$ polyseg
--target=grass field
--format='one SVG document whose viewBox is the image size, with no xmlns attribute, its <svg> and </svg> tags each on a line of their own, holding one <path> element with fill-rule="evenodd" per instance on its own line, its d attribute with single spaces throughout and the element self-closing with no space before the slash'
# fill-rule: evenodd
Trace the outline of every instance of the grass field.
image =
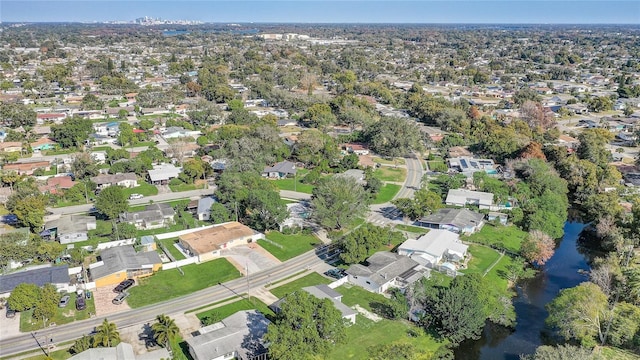
<svg viewBox="0 0 640 360">
<path fill-rule="evenodd" d="M 521 244 L 528 234 L 514 226 L 495 226 L 491 224 L 486 224 L 481 230 L 481 231 L 463 239 L 472 242 L 489 245 L 493 245 L 499 248 L 503 248 L 514 253 L 519 253 Z"/>
<path fill-rule="evenodd" d="M 467 270 L 465 269 L 460 272 L 467 273 L 478 273 L 482 275 L 501 255 L 495 250 L 485 246 L 475 244 L 471 244 L 468 250 L 472 257 L 468 264 Z"/>
<path fill-rule="evenodd" d="M 275 180 L 269 180 L 274 182 L 278 188 L 278 189 L 283 190 L 294 191 L 311 194 L 313 190 L 313 185 L 305 184 L 301 182 L 304 177 L 309 171 L 304 169 L 299 169 L 296 176 L 288 178 Z"/>
<path fill-rule="evenodd" d="M 332 359 L 369 359 L 368 350 L 372 345 L 387 344 L 399 341 L 412 343 L 421 355 L 431 354 L 444 344 L 427 335 L 412 338 L 408 332 L 417 328 L 414 325 L 404 320 L 390 320 L 384 319 L 376 323 L 359 315 L 355 324 L 347 328 L 347 340 L 342 344 L 336 345 L 327 358 Z M 375 309 L 388 304 L 388 299 L 381 295 L 371 293 L 358 287 L 344 285 L 334 289 L 343 295 L 342 302 L 350 307 L 358 304 L 364 308 L 370 310 Z"/>
<path fill-rule="evenodd" d="M 282 261 L 285 261 L 308 251 L 314 248 L 316 244 L 320 243 L 320 240 L 313 235 L 296 234 L 294 235 L 285 235 L 276 231 L 271 231 L 266 234 L 266 238 L 278 244 L 282 245 L 282 248 L 276 246 L 264 240 L 258 240 L 258 244 L 277 258 Z"/>
<path fill-rule="evenodd" d="M 75 303 L 77 297 L 76 293 L 69 293 L 70 297 L 71 297 L 67 306 L 63 308 L 57 307 L 57 312 L 53 319 L 47 320 L 47 325 L 54 323 L 58 325 L 65 324 L 78 320 L 89 319 L 89 313 L 95 313 L 95 305 L 93 297 L 86 300 L 86 309 L 81 311 L 76 310 Z M 20 313 L 20 332 L 28 332 L 38 330 L 43 328 L 43 323 L 42 319 L 36 319 L 32 318 L 33 310 L 28 310 Z"/>
<path fill-rule="evenodd" d="M 269 290 L 273 294 L 277 297 L 281 298 L 304 287 L 323 284 L 328 284 L 333 281 L 315 272 L 313 272 L 305 276 Z"/>
<path fill-rule="evenodd" d="M 155 240 L 159 243 L 161 243 L 174 258 L 176 260 L 186 259 L 185 258 L 185 256 L 173 245 L 178 242 L 178 238 L 168 238 L 170 239 Z"/>
<path fill-rule="evenodd" d="M 204 188 L 204 186 L 202 185 L 188 184 L 180 184 L 178 185 L 169 185 L 169 189 L 170 188 L 172 192 L 179 192 L 195 190 Z"/>
<path fill-rule="evenodd" d="M 416 226 L 406 225 L 402 224 L 398 224 L 393 227 L 397 230 L 400 230 L 410 232 L 416 234 L 425 234 L 430 230 L 425 228 Z"/>
<path fill-rule="evenodd" d="M 273 313 L 265 303 L 253 297 L 249 300 L 246 296 L 244 299 L 196 314 L 196 315 L 200 321 L 207 316 L 211 316 L 218 321 L 219 321 L 239 311 L 255 309 L 266 315 L 272 315 Z"/>
<path fill-rule="evenodd" d="M 199 264 L 193 264 L 181 267 L 184 274 L 183 276 L 177 269 L 166 270 L 160 271 L 152 276 L 141 279 L 139 285 L 132 287 L 129 292 L 131 293 L 127 301 L 132 308 L 136 308 L 192 293 L 205 288 L 240 277 L 239 271 L 230 263 L 226 259 L 222 258 Z"/>
<path fill-rule="evenodd" d="M 634 353 L 630 351 L 613 347 L 610 347 L 599 347 L 594 349 L 594 353 L 599 354 L 603 358 L 607 360 L 640 360 L 640 355 Z"/>
<path fill-rule="evenodd" d="M 388 202 L 393 199 L 393 197 L 397 194 L 401 187 L 400 185 L 392 184 L 385 184 L 379 191 L 376 197 L 373 202 L 373 204 L 380 204 Z"/>
<path fill-rule="evenodd" d="M 407 172 L 405 168 L 401 168 L 385 167 L 384 166 L 379 168 L 374 171 L 374 176 L 382 181 L 397 182 L 404 182 L 406 178 Z"/>
<path fill-rule="evenodd" d="M 132 194 L 140 194 L 146 196 L 151 196 L 156 195 L 158 194 L 158 190 L 156 186 L 143 182 L 141 182 L 139 186 L 131 188 L 124 188 L 122 192 L 126 194 L 127 198 Z"/>
<path fill-rule="evenodd" d="M 447 172 L 448 168 L 444 161 L 440 160 L 434 160 L 430 161 L 427 161 L 427 165 L 429 170 L 431 171 L 438 172 Z"/>
</svg>

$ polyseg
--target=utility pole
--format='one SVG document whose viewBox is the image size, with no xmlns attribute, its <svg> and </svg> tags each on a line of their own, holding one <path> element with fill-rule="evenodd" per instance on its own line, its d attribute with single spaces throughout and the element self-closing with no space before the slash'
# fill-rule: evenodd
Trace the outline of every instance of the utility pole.
<svg viewBox="0 0 640 360">
<path fill-rule="evenodd" d="M 246 268 L 246 273 L 247 289 L 247 293 L 249 301 L 251 301 L 250 288 L 249 270 L 248 262 L 247 261 Z"/>
</svg>

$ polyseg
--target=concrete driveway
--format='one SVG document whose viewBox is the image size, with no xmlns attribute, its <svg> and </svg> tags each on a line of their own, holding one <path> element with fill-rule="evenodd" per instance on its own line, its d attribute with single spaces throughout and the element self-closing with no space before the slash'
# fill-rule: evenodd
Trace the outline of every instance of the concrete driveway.
<svg viewBox="0 0 640 360">
<path fill-rule="evenodd" d="M 256 243 L 252 243 L 247 245 L 233 247 L 228 249 L 222 250 L 221 255 L 229 260 L 241 273 L 246 275 L 247 269 L 248 268 L 250 274 L 273 267 L 281 263 L 280 261 L 261 247 Z"/>
<path fill-rule="evenodd" d="M 6 308 L 3 308 L 0 312 L 0 338 L 4 339 L 5 338 L 9 338 L 20 334 L 19 327 L 21 314 L 18 312 L 14 318 L 6 318 Z"/>
<path fill-rule="evenodd" d="M 126 301 L 120 305 L 116 305 L 111 302 L 118 295 L 112 291 L 117 284 L 115 285 L 102 287 L 92 290 L 92 294 L 94 298 L 97 316 L 103 316 L 108 315 L 113 313 L 125 311 L 130 309 Z"/>
</svg>

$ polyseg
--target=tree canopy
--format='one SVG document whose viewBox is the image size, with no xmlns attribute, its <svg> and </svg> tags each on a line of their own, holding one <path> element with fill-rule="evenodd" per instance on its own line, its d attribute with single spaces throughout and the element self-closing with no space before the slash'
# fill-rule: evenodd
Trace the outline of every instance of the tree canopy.
<svg viewBox="0 0 640 360">
<path fill-rule="evenodd" d="M 363 187 L 355 179 L 351 178 L 335 176 L 330 176 L 319 180 L 317 185 L 314 189 L 311 201 L 312 207 L 312 216 L 319 224 L 328 229 L 341 229 L 349 225 L 355 220 L 362 217 L 368 210 L 367 205 L 368 195 Z"/>
<path fill-rule="evenodd" d="M 119 214 L 126 211 L 129 205 L 127 197 L 122 187 L 115 185 L 114 186 L 110 186 L 102 190 L 96 198 L 95 206 L 98 211 L 103 214 L 109 219 L 113 220 L 118 218 Z"/>
</svg>

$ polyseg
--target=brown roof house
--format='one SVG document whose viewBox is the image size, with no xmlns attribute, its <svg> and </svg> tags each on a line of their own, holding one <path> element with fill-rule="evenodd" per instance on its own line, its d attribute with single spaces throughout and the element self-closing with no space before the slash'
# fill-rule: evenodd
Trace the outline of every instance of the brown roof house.
<svg viewBox="0 0 640 360">
<path fill-rule="evenodd" d="M 24 162 L 7 164 L 3 166 L 3 170 L 10 171 L 15 171 L 21 175 L 32 175 L 36 169 L 41 168 L 46 171 L 50 171 L 51 164 L 47 161 L 36 161 L 34 162 Z"/>
<path fill-rule="evenodd" d="M 92 179 L 90 180 L 97 184 L 98 189 L 103 189 L 110 186 L 117 185 L 127 188 L 130 188 L 138 186 L 137 179 L 137 175 L 131 172 L 129 173 L 105 174 L 90 178 Z"/>
<path fill-rule="evenodd" d="M 179 236 L 179 244 L 192 256 L 197 256 L 199 262 L 205 262 L 217 258 L 221 256 L 221 250 L 253 242 L 259 239 L 264 239 L 264 234 L 258 232 L 238 222 L 228 222 L 210 228 Z"/>
</svg>

